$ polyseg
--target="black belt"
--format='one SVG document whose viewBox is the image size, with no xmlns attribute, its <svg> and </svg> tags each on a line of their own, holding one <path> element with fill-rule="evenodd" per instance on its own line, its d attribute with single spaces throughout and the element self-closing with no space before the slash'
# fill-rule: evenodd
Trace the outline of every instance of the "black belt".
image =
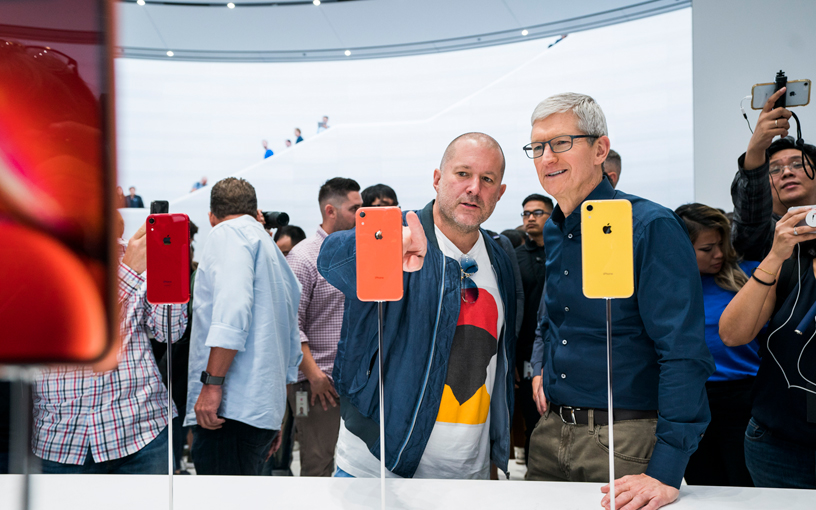
<svg viewBox="0 0 816 510">
<path fill-rule="evenodd" d="M 558 415 L 565 424 L 580 425 L 588 425 L 588 416 L 589 408 L 584 408 L 565 406 L 550 404 L 550 412 Z M 652 419 L 656 419 L 658 415 L 657 411 L 627 410 L 625 409 L 614 409 L 613 413 L 615 422 L 630 420 Z M 609 425 L 608 411 L 605 409 L 593 409 L 594 413 L 594 423 L 598 425 Z"/>
</svg>

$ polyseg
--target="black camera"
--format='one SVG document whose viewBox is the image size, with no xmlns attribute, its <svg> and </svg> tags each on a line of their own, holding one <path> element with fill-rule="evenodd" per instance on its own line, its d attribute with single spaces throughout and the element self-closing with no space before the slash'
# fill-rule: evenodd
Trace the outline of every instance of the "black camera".
<svg viewBox="0 0 816 510">
<path fill-rule="evenodd" d="M 288 214 L 284 212 L 270 211 L 264 211 L 262 213 L 264 220 L 264 228 L 267 230 L 276 229 L 289 224 L 289 218 Z"/>
</svg>

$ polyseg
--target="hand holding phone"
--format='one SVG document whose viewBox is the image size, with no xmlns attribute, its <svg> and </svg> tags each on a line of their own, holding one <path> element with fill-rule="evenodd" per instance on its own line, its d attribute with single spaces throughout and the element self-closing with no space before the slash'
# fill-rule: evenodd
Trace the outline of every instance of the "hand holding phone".
<svg viewBox="0 0 816 510">
<path fill-rule="evenodd" d="M 767 100 L 758 119 L 747 149 L 743 168 L 747 170 L 753 170 L 763 165 L 766 160 L 766 151 L 769 147 L 775 136 L 786 137 L 790 128 L 789 120 L 792 115 L 790 111 L 785 108 L 774 108 L 776 101 L 786 92 L 787 88 L 783 88 L 771 95 Z"/>
<path fill-rule="evenodd" d="M 122 263 L 126 265 L 131 269 L 138 274 L 142 274 L 146 269 L 146 228 L 143 224 L 132 237 L 128 243 Z"/>
</svg>

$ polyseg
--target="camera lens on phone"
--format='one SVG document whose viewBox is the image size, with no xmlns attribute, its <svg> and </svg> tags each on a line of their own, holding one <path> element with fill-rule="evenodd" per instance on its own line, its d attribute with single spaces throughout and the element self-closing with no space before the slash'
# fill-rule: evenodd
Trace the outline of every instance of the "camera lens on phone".
<svg viewBox="0 0 816 510">
<path fill-rule="evenodd" d="M 155 222 L 154 218 L 150 218 L 149 221 L 150 224 L 154 224 Z"/>
<path fill-rule="evenodd" d="M 360 217 L 363 218 L 365 217 L 365 212 L 363 211 L 360 212 Z"/>
<path fill-rule="evenodd" d="M 586 211 L 591 211 L 593 210 L 593 206 L 592 205 L 588 205 L 586 209 L 588 210 Z"/>
</svg>

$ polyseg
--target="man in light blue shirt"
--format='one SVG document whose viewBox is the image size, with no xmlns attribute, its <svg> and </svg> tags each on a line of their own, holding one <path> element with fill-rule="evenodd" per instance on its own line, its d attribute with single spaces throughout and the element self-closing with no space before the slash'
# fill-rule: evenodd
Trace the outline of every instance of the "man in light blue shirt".
<svg viewBox="0 0 816 510">
<path fill-rule="evenodd" d="M 187 411 L 184 425 L 194 425 L 193 459 L 198 474 L 235 475 L 258 475 L 266 458 L 276 450 L 280 443 L 278 436 L 286 404 L 286 384 L 295 382 L 302 357 L 297 312 L 300 295 L 300 284 L 272 239 L 256 219 L 257 201 L 254 188 L 246 180 L 228 177 L 212 187 L 210 221 L 213 228 L 206 241 L 198 268 L 194 290 L 193 315 L 189 363 Z"/>
</svg>

